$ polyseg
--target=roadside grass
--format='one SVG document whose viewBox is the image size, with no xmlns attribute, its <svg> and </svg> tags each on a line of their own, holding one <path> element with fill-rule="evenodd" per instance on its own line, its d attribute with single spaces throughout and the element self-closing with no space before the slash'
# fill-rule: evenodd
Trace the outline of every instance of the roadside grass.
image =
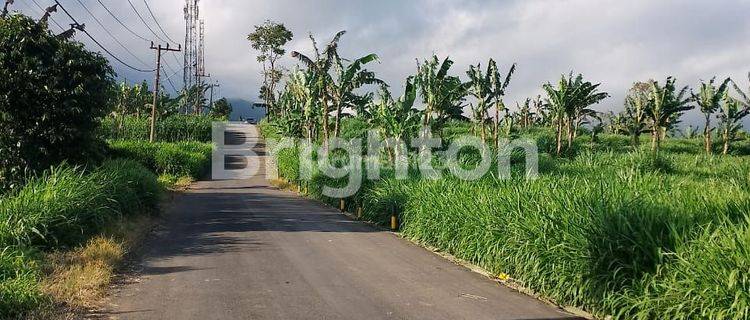
<svg viewBox="0 0 750 320">
<path fill-rule="evenodd" d="M 186 176 L 196 179 L 201 178 L 207 172 L 211 159 L 212 145 L 208 143 L 196 142 L 176 142 L 174 143 L 162 142 L 151 143 L 147 141 L 110 141 L 110 149 L 113 157 L 135 160 L 159 175 L 165 175 L 168 177 L 178 177 Z"/>
<path fill-rule="evenodd" d="M 561 305 L 577 307 L 601 318 L 629 319 L 682 318 L 746 319 L 750 314 L 750 276 L 744 271 L 750 269 L 750 157 L 707 155 L 703 154 L 701 141 L 674 139 L 667 140 L 660 155 L 654 156 L 646 146 L 633 148 L 628 137 L 602 135 L 596 143 L 587 137 L 580 137 L 573 151 L 561 157 L 553 157 L 548 154 L 554 146 L 554 137 L 542 129 L 521 134 L 537 140 L 541 150 L 539 179 L 527 180 L 521 176 L 520 156 L 513 156 L 513 178 L 499 181 L 491 176 L 471 182 L 446 177 L 436 180 L 423 179 L 415 175 L 399 181 L 387 169 L 377 181 L 366 181 L 355 195 L 345 199 L 348 212 L 363 207 L 363 219 L 387 225 L 392 211 L 398 215 L 401 233 L 406 237 L 480 266 Z M 291 149 L 281 153 L 277 160 L 280 176 L 290 184 L 304 186 L 308 196 L 338 207 L 338 200 L 322 196 L 322 186 L 342 186 L 347 178 L 330 179 L 314 171 L 312 181 L 301 181 L 297 165 L 297 150 Z M 460 134 L 469 128 L 449 128 L 450 134 Z M 466 163 L 472 163 L 473 155 L 467 154 Z M 265 127 L 264 134 L 273 127 Z"/>
<path fill-rule="evenodd" d="M 0 196 L 0 300 L 0 319 L 25 318 L 30 319 L 75 318 L 75 311 L 93 309 L 104 295 L 115 273 L 115 269 L 127 252 L 137 245 L 153 224 L 165 187 L 174 188 L 187 185 L 193 178 L 186 174 L 190 172 L 203 172 L 206 168 L 171 168 L 176 174 L 165 174 L 159 177 L 142 163 L 150 160 L 112 159 L 93 169 L 61 165 L 28 180 L 22 188 Z M 186 166 L 208 165 L 197 153 L 211 149 L 202 143 L 179 143 L 177 147 L 165 144 L 158 145 L 177 149 L 185 153 L 194 153 L 201 161 L 180 163 Z"/>
</svg>

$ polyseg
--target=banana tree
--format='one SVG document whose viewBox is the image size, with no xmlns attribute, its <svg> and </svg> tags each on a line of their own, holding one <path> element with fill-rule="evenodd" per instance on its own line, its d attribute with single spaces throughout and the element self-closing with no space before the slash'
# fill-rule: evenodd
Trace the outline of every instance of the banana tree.
<svg viewBox="0 0 750 320">
<path fill-rule="evenodd" d="M 649 93 L 649 98 L 652 104 L 648 110 L 647 115 L 650 121 L 652 138 L 652 149 L 654 153 L 658 153 L 660 148 L 661 142 L 668 128 L 680 117 L 683 112 L 693 109 L 691 104 L 692 99 L 688 94 L 688 87 L 686 86 L 678 91 L 676 87 L 676 79 L 670 76 L 666 80 L 664 86 L 660 85 L 657 81 L 651 81 L 651 89 Z"/>
<path fill-rule="evenodd" d="M 338 55 L 337 50 L 340 39 L 347 31 L 339 31 L 326 46 L 323 52 L 320 52 L 315 38 L 311 35 L 310 36 L 315 55 L 311 58 L 297 51 L 292 51 L 292 57 L 296 58 L 305 65 L 309 72 L 313 73 L 316 80 L 315 85 L 315 91 L 317 91 L 319 100 L 319 107 L 321 108 L 323 139 L 324 148 L 328 149 L 329 135 L 330 87 L 333 80 L 330 74 L 330 71 Z"/>
<path fill-rule="evenodd" d="M 720 113 L 718 114 L 719 126 L 723 141 L 723 145 L 722 154 L 728 154 L 730 147 L 730 143 L 736 139 L 737 134 L 742 127 L 741 120 L 750 114 L 750 107 L 745 106 L 742 101 L 732 97 L 726 92 L 723 97 L 723 102 L 720 107 Z"/>
<path fill-rule="evenodd" d="M 482 73 L 481 64 L 476 66 L 472 65 L 468 69 L 467 74 L 470 80 L 467 84 L 468 89 L 468 93 L 476 99 L 476 102 L 471 104 L 472 118 L 480 128 L 481 136 L 482 141 L 486 141 L 486 134 L 485 125 L 488 109 L 492 102 L 491 83 L 490 75 L 492 70 L 488 68 L 487 73 Z"/>
<path fill-rule="evenodd" d="M 295 69 L 289 76 L 286 87 L 286 91 L 290 92 L 294 102 L 299 108 L 302 116 L 305 133 L 304 135 L 311 144 L 316 136 L 316 120 L 319 116 L 320 108 L 316 107 L 319 100 L 319 91 L 317 90 L 317 80 L 314 72 Z"/>
<path fill-rule="evenodd" d="M 625 101 L 625 109 L 621 114 L 620 130 L 631 137 L 632 145 L 637 147 L 640 143 L 640 135 L 649 131 L 647 112 L 652 105 L 649 99 L 649 94 L 650 84 L 643 82 L 636 82 L 629 91 Z"/>
<path fill-rule="evenodd" d="M 405 91 L 403 95 L 394 101 L 386 86 L 382 86 L 379 92 L 380 99 L 373 107 L 371 114 L 373 125 L 377 127 L 387 144 L 393 140 L 398 141 L 406 141 L 409 135 L 417 131 L 419 127 L 422 114 L 414 106 L 417 93 L 413 77 L 408 77 L 406 81 Z M 399 145 L 385 145 L 388 150 L 389 160 L 399 159 L 404 151 Z"/>
<path fill-rule="evenodd" d="M 567 77 L 563 74 L 556 87 L 549 83 L 542 86 L 547 95 L 547 103 L 549 106 L 556 129 L 556 150 L 557 154 L 561 153 L 563 144 L 562 140 L 564 128 L 567 135 L 567 139 L 568 149 L 570 149 L 576 136 L 574 131 L 584 117 L 595 115 L 597 113 L 588 107 L 599 102 L 609 96 L 607 92 L 599 92 L 598 88 L 601 84 L 593 84 L 587 81 L 583 81 L 582 75 L 580 74 L 574 78 L 572 72 Z"/>
<path fill-rule="evenodd" d="M 453 118 L 463 118 L 462 114 L 463 112 L 462 104 L 465 96 L 465 87 L 458 77 L 448 75 L 448 71 L 453 64 L 453 61 L 447 58 L 440 62 L 434 54 L 431 59 L 418 63 L 417 70 L 417 74 L 414 82 L 420 93 L 425 107 L 423 122 L 423 126 L 431 126 L 439 132 L 439 129 L 446 120 Z"/>
<path fill-rule="evenodd" d="M 712 154 L 712 133 L 714 130 L 711 126 L 711 118 L 716 111 L 720 108 L 730 80 L 729 78 L 725 79 L 717 88 L 715 84 L 715 76 L 707 83 L 701 80 L 701 83 L 698 94 L 691 93 L 692 98 L 696 103 L 703 114 L 705 119 L 703 132 L 704 138 L 705 150 L 707 154 Z"/>
<path fill-rule="evenodd" d="M 337 52 L 333 51 L 335 66 L 335 79 L 330 82 L 329 89 L 335 113 L 334 137 L 338 137 L 340 132 L 340 125 L 342 109 L 345 106 L 353 106 L 359 97 L 353 92 L 364 85 L 376 84 L 381 86 L 387 86 L 384 81 L 380 80 L 375 76 L 374 72 L 364 69 L 363 66 L 374 61 L 378 61 L 378 56 L 374 54 L 370 54 L 357 59 L 345 66 L 343 60 L 339 56 Z"/>
<path fill-rule="evenodd" d="M 494 139 L 496 145 L 499 149 L 500 113 L 503 110 L 506 114 L 506 118 L 509 110 L 506 108 L 503 102 L 503 98 L 510 83 L 511 78 L 516 68 L 516 63 L 512 64 L 505 77 L 502 76 L 496 63 L 492 58 L 489 62 L 487 74 L 489 78 L 490 95 L 491 101 L 495 108 L 495 122 Z M 512 127 L 512 122 L 508 123 L 506 119 L 506 124 L 508 127 L 507 133 Z"/>
</svg>

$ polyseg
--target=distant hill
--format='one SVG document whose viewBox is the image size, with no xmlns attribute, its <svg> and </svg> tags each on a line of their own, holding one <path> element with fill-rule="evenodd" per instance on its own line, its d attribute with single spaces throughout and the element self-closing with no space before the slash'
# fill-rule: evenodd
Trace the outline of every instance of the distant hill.
<svg viewBox="0 0 750 320">
<path fill-rule="evenodd" d="M 234 121 L 240 120 L 240 116 L 242 119 L 253 118 L 259 120 L 265 117 L 266 112 L 265 108 L 259 107 L 255 107 L 253 102 L 244 99 L 238 98 L 227 98 L 228 102 L 232 105 L 232 112 L 229 120 Z"/>
</svg>

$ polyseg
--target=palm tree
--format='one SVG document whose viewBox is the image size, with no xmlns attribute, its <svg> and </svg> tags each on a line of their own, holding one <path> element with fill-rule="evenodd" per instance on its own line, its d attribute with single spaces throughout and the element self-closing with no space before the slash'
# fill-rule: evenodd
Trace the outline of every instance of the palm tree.
<svg viewBox="0 0 750 320">
<path fill-rule="evenodd" d="M 565 129 L 568 137 L 568 150 L 572 147 L 573 140 L 577 135 L 573 132 L 581 122 L 584 117 L 595 115 L 597 113 L 588 107 L 599 102 L 609 96 L 606 92 L 598 92 L 598 88 L 601 84 L 593 84 L 587 81 L 584 82 L 581 73 L 574 78 L 572 71 L 567 77 L 563 75 L 558 83 L 557 88 L 549 83 L 542 86 L 547 94 L 547 102 L 555 122 L 557 136 L 556 140 L 557 144 L 557 154 L 560 154 L 562 150 L 562 141 L 563 129 Z"/>
<path fill-rule="evenodd" d="M 742 128 L 741 120 L 749 114 L 750 114 L 750 107 L 745 107 L 742 101 L 732 97 L 726 92 L 723 97 L 723 102 L 720 107 L 720 112 L 718 116 L 719 122 L 719 127 L 723 141 L 723 145 L 722 154 L 726 155 L 729 151 L 730 143 L 736 139 L 737 132 Z"/>
<path fill-rule="evenodd" d="M 691 96 L 698 106 L 703 114 L 705 118 L 704 134 L 705 150 L 707 154 L 712 154 L 712 146 L 711 135 L 713 131 L 710 122 L 712 116 L 721 106 L 722 100 L 731 78 L 726 79 L 719 85 L 718 89 L 715 85 L 715 76 L 708 83 L 701 81 L 699 92 L 696 94 L 691 92 Z"/>
<path fill-rule="evenodd" d="M 683 112 L 693 109 L 691 97 L 686 97 L 688 92 L 687 85 L 677 92 L 676 85 L 676 79 L 670 76 L 666 80 L 663 87 L 656 81 L 651 80 L 651 89 L 649 95 L 651 106 L 648 110 L 647 115 L 650 121 L 652 137 L 652 149 L 654 153 L 658 153 L 663 138 L 668 128 L 680 117 Z"/>
<path fill-rule="evenodd" d="M 732 80 L 730 80 L 732 83 L 734 87 L 736 92 L 740 97 L 737 101 L 743 109 L 744 108 L 750 108 L 750 97 L 747 96 L 750 94 L 750 87 L 747 94 L 740 89 L 737 83 Z M 750 82 L 750 71 L 748 74 L 748 79 Z"/>
<path fill-rule="evenodd" d="M 339 40 L 347 31 L 339 31 L 333 38 L 325 48 L 325 50 L 321 53 L 313 36 L 309 36 L 312 43 L 315 55 L 313 59 L 297 51 L 292 51 L 292 57 L 296 58 L 305 65 L 310 72 L 314 73 L 316 81 L 315 86 L 320 102 L 320 107 L 322 110 L 322 120 L 323 142 L 324 148 L 328 149 L 329 131 L 329 116 L 330 108 L 329 103 L 330 93 L 329 89 L 333 80 L 329 73 L 338 55 L 337 50 Z"/>
<path fill-rule="evenodd" d="M 447 119 L 454 118 L 462 118 L 462 104 L 465 94 L 465 87 L 458 77 L 448 75 L 448 71 L 454 62 L 448 58 L 440 62 L 434 54 L 431 59 L 427 60 L 422 63 L 418 62 L 417 73 L 414 83 L 418 88 L 425 106 L 423 126 L 433 126 L 433 117 L 435 121 L 435 127 L 439 128 Z"/>
<path fill-rule="evenodd" d="M 333 51 L 335 62 L 336 76 L 335 80 L 330 82 L 330 90 L 332 101 L 335 111 L 334 137 L 338 137 L 340 132 L 340 122 L 342 107 L 346 105 L 350 106 L 354 106 L 358 96 L 353 93 L 354 90 L 368 84 L 377 84 L 381 86 L 387 86 L 384 81 L 377 78 L 374 73 L 362 68 L 366 64 L 374 61 L 378 61 L 378 56 L 374 54 L 367 55 L 355 60 L 348 65 L 344 66 L 342 61 L 337 52 Z"/>
</svg>

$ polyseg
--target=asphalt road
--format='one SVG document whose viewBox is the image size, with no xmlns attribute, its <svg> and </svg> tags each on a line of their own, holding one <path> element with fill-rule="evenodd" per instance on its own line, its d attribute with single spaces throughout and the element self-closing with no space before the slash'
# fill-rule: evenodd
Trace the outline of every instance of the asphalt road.
<svg viewBox="0 0 750 320">
<path fill-rule="evenodd" d="M 162 224 L 145 243 L 142 256 L 136 264 L 137 276 L 115 290 L 107 317 L 118 319 L 524 319 L 575 319 L 555 308 L 514 291 L 394 235 L 352 220 L 329 207 L 271 187 L 266 181 L 261 167 L 260 174 L 250 179 L 231 181 L 205 181 L 196 183 L 190 190 L 178 196 Z M 262 158 L 262 146 L 256 148 Z"/>
</svg>

